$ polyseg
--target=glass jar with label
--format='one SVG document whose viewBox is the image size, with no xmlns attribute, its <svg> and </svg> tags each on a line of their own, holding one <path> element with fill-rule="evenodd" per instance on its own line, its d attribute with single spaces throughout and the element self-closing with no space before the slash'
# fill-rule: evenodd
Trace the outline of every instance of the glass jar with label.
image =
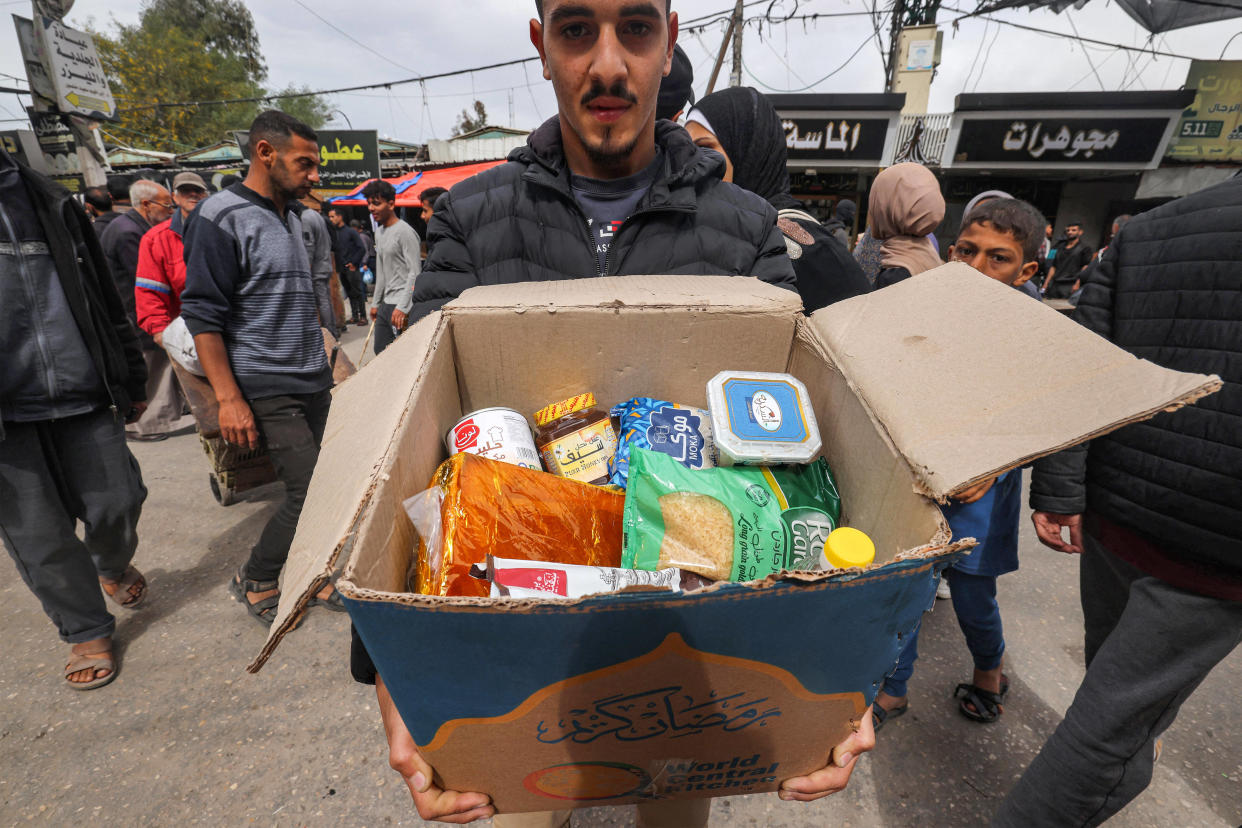
<svg viewBox="0 0 1242 828">
<path fill-rule="evenodd" d="M 617 440 L 609 413 L 596 407 L 594 394 L 586 393 L 546 407 L 535 413 L 536 433 L 536 444 L 548 472 L 585 483 L 600 485 L 608 481 L 609 465 L 616 453 Z"/>
</svg>

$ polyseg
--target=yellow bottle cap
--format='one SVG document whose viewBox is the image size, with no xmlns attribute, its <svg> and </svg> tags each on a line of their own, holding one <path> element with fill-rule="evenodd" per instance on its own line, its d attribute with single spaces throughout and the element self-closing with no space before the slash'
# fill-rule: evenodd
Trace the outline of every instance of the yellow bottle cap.
<svg viewBox="0 0 1242 828">
<path fill-rule="evenodd" d="M 856 567 L 866 567 L 875 560 L 875 546 L 869 536 L 859 530 L 843 526 L 831 532 L 824 546 L 824 556 L 831 567 L 841 569 Z"/>
<path fill-rule="evenodd" d="M 534 418 L 537 426 L 541 427 L 571 413 L 591 408 L 597 404 L 593 393 L 585 393 L 546 407 L 535 413 Z"/>
</svg>

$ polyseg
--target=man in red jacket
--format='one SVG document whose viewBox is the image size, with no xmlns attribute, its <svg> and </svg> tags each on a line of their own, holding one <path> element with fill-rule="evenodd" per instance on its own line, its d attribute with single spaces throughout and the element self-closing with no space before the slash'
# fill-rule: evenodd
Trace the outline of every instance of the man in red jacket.
<svg viewBox="0 0 1242 828">
<path fill-rule="evenodd" d="M 135 290 L 138 325 L 162 345 L 162 332 L 180 313 L 180 295 L 185 285 L 185 267 L 182 238 L 186 221 L 199 202 L 208 195 L 203 178 L 194 173 L 184 172 L 175 176 L 172 198 L 178 208 L 170 219 L 154 227 L 143 237 L 140 247 Z"/>
<path fill-rule="evenodd" d="M 207 194 L 206 182 L 196 173 L 184 172 L 174 177 L 172 198 L 177 208 L 170 219 L 155 226 L 143 236 L 140 244 L 134 291 L 138 325 L 141 329 L 152 336 L 157 344 L 163 346 L 163 332 L 180 314 L 180 296 L 185 284 L 185 268 L 182 237 L 191 212 Z M 151 413 L 144 421 L 149 431 L 145 439 L 157 439 L 190 424 L 183 416 L 182 393 L 174 375 L 168 355 L 162 347 L 145 353 L 149 375 L 148 393 Z"/>
</svg>

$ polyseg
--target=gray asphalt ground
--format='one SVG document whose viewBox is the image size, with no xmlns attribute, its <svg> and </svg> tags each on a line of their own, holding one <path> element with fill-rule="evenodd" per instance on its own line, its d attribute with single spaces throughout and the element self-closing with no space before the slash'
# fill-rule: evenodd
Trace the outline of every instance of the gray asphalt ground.
<svg viewBox="0 0 1242 828">
<path fill-rule="evenodd" d="M 243 671 L 266 634 L 230 596 L 225 583 L 246 555 L 281 495 L 271 486 L 228 508 L 217 506 L 207 488 L 208 462 L 192 432 L 158 443 L 132 444 L 150 491 L 140 526 L 141 543 L 136 560 L 152 584 L 148 603 L 118 619 L 123 670 L 107 688 L 81 693 L 60 686 L 67 650 L 10 563 L 0 564 L 0 615 L 4 632 L 0 663 L 0 825 L 420 825 L 401 780 L 389 769 L 372 688 L 354 684 L 348 673 L 348 619 L 316 608 L 257 677 Z M 1022 540 L 1022 570 L 999 581 L 1008 645 L 1006 669 L 1014 684 L 1002 720 L 986 727 L 961 718 L 950 696 L 954 685 L 970 677 L 970 660 L 950 606 L 942 601 L 926 619 L 908 715 L 890 722 L 874 751 L 862 760 L 848 791 L 813 804 L 786 803 L 769 794 L 716 800 L 713 826 L 982 826 L 1069 705 L 1083 672 L 1076 561 L 1040 547 L 1028 525 Z M 1239 711 L 1242 653 L 1236 651 L 1202 684 L 1168 734 L 1152 787 L 1110 824 L 1120 827 L 1242 825 L 1242 716 Z M 629 826 L 635 821 L 632 807 L 579 810 L 575 826 Z M 352 329 L 345 341 L 356 356 L 366 329 Z"/>
</svg>

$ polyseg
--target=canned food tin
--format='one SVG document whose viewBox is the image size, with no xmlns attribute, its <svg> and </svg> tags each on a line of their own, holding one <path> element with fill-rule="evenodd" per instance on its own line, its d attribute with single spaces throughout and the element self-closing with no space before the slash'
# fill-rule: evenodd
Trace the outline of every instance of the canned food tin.
<svg viewBox="0 0 1242 828">
<path fill-rule="evenodd" d="M 462 419 L 449 431 L 445 439 L 450 456 L 463 452 L 475 454 L 493 460 L 505 462 L 527 468 L 538 470 L 542 468 L 529 425 L 524 416 L 512 409 L 500 407 L 492 407 L 473 412 Z"/>
</svg>

